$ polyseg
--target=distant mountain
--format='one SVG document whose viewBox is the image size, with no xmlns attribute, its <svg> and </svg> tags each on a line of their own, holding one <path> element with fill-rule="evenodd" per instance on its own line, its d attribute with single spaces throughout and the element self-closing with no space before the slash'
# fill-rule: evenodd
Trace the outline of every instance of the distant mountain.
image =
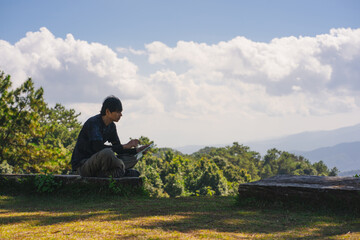
<svg viewBox="0 0 360 240">
<path fill-rule="evenodd" d="M 195 152 L 204 147 L 206 146 L 200 145 L 189 145 L 185 146 L 176 148 L 175 149 L 183 153 L 184 154 L 191 154 Z"/>
<path fill-rule="evenodd" d="M 175 148 L 178 152 L 179 151 L 184 154 L 191 154 L 196 152 L 203 148 L 207 147 L 206 145 L 188 145 L 186 146 Z M 226 146 L 225 144 L 223 145 L 217 144 L 219 145 L 210 145 L 209 147 L 222 147 Z"/>
<path fill-rule="evenodd" d="M 321 160 L 330 168 L 336 167 L 342 172 L 346 171 L 350 171 L 360 169 L 360 141 L 356 142 L 338 144 L 334 146 L 330 147 L 326 147 L 320 148 L 310 151 L 291 151 L 297 155 L 302 155 L 313 163 Z"/>
<path fill-rule="evenodd" d="M 305 132 L 269 140 L 244 143 L 242 144 L 249 146 L 253 151 L 257 151 L 263 155 L 271 148 L 276 148 L 282 151 L 310 151 L 319 148 L 333 146 L 342 143 L 351 142 L 355 142 L 360 141 L 360 124 L 358 124 L 353 126 L 340 128 L 338 129 L 326 131 L 319 131 Z"/>
<path fill-rule="evenodd" d="M 360 175 L 360 168 L 359 170 L 355 170 L 342 172 L 339 173 L 339 176 L 350 177 L 352 177 L 356 175 Z"/>
<path fill-rule="evenodd" d="M 310 151 L 319 148 L 333 146 L 342 143 L 351 142 L 355 142 L 360 141 L 360 124 L 355 125 L 327 131 L 318 131 L 304 132 L 297 134 L 261 141 L 243 142 L 239 142 L 239 143 L 250 147 L 251 150 L 259 152 L 261 155 L 265 155 L 267 151 L 272 148 L 276 148 L 282 151 Z M 205 147 L 208 145 L 189 145 L 187 146 L 175 148 L 177 150 L 185 154 L 190 154 L 195 152 Z M 214 145 L 209 145 L 207 146 L 213 147 L 222 147 L 228 145 L 233 145 L 229 143 L 230 144 Z"/>
</svg>

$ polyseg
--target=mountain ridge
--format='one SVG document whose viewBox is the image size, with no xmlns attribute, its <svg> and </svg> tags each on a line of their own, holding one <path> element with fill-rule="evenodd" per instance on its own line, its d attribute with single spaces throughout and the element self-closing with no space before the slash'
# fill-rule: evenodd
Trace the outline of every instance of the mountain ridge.
<svg viewBox="0 0 360 240">
<path fill-rule="evenodd" d="M 356 125 L 344 127 L 332 130 L 312 131 L 308 131 L 262 141 L 256 141 L 239 143 L 249 147 L 253 151 L 259 152 L 263 157 L 269 149 L 275 148 L 281 151 L 285 151 L 299 155 L 301 155 L 313 162 L 323 161 L 329 168 L 336 167 L 341 171 L 350 171 L 360 169 L 360 124 L 356 124 Z M 185 154 L 191 154 L 207 146 L 205 145 L 187 145 L 187 146 L 176 148 L 175 149 Z M 219 144 L 215 145 L 207 145 L 210 147 L 222 147 L 232 145 L 230 144 Z"/>
<path fill-rule="evenodd" d="M 332 130 L 308 131 L 303 132 L 280 137 L 275 137 L 270 139 L 264 140 L 254 141 L 250 141 L 238 142 L 250 147 L 252 151 L 256 151 L 262 154 L 266 154 L 267 150 L 272 148 L 276 148 L 283 151 L 311 151 L 323 147 L 328 147 L 336 145 L 342 143 L 351 142 L 355 142 L 360 141 L 360 123 L 355 125 L 344 127 Z M 212 147 L 222 147 L 227 146 L 233 144 L 214 144 L 210 145 L 189 145 L 173 148 L 185 154 L 190 154 L 195 152 L 202 148 L 207 146 Z"/>
<path fill-rule="evenodd" d="M 341 143 L 334 146 L 320 148 L 310 151 L 302 152 L 304 151 L 295 151 L 294 153 L 297 155 L 301 155 L 306 158 L 313 163 L 322 160 L 329 168 L 336 167 L 342 172 L 350 171 L 360 169 L 360 141 L 357 142 Z"/>
<path fill-rule="evenodd" d="M 248 142 L 244 144 L 250 146 L 250 148 L 263 154 L 268 150 L 272 148 L 276 148 L 283 151 L 311 151 L 323 147 L 327 147 L 334 146 L 341 143 L 352 142 L 360 141 L 360 124 L 356 124 L 356 125 L 344 127 L 332 130 L 312 131 L 308 131 L 268 140 Z"/>
</svg>

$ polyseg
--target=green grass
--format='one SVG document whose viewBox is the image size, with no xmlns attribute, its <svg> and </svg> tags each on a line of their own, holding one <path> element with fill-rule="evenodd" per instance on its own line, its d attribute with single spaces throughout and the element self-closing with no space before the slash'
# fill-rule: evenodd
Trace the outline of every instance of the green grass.
<svg viewBox="0 0 360 240">
<path fill-rule="evenodd" d="M 268 204 L 264 205 L 255 201 L 237 202 L 234 197 L 195 197 L 173 198 L 153 198 L 106 196 L 102 197 L 98 195 L 80 196 L 73 197 L 48 195 L 26 195 L 16 196 L 2 195 L 0 199 L 0 239 L 360 239 L 360 216 L 347 212 L 339 212 L 323 209 L 288 207 L 277 204 Z"/>
</svg>

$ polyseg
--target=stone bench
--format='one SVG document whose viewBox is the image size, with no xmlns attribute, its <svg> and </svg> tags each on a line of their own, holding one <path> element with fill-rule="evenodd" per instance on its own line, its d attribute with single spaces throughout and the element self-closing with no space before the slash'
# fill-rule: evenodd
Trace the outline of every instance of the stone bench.
<svg viewBox="0 0 360 240">
<path fill-rule="evenodd" d="M 360 209 L 360 178 L 350 177 L 340 177 L 318 176 L 303 176 L 281 175 L 249 183 L 240 184 L 238 191 L 240 197 L 254 197 L 269 200 L 292 200 L 296 199 L 314 202 L 319 201 L 319 203 L 326 201 L 337 202 L 337 203 L 357 205 L 356 207 Z"/>
</svg>

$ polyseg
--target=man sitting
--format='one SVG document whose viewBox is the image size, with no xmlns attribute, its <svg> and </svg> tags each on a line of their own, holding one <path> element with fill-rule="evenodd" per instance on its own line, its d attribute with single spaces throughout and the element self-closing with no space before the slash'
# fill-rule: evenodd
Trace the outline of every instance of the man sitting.
<svg viewBox="0 0 360 240">
<path fill-rule="evenodd" d="M 134 139 L 123 145 L 120 141 L 117 132 L 115 122 L 119 121 L 122 115 L 122 110 L 123 110 L 121 101 L 116 96 L 109 96 L 104 100 L 100 114 L 94 116 L 88 119 L 83 126 L 80 132 L 72 155 L 71 162 L 73 171 L 77 171 L 82 177 L 109 177 L 111 176 L 115 178 L 124 177 L 137 177 L 141 174 L 136 170 L 132 169 L 138 161 L 134 155 L 140 151 L 147 147 L 146 145 L 136 149 L 139 143 L 139 139 Z"/>
</svg>

